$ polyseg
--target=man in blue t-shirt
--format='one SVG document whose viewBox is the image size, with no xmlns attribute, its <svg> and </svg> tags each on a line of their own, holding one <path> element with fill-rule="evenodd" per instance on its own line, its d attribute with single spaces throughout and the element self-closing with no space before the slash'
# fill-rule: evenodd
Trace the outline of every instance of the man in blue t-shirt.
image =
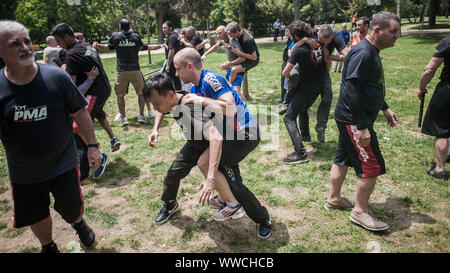
<svg viewBox="0 0 450 273">
<path fill-rule="evenodd" d="M 185 104 L 190 103 L 198 104 L 207 109 L 217 109 L 215 115 L 223 116 L 223 123 L 215 125 L 223 138 L 221 154 L 210 154 L 208 149 L 199 157 L 198 164 L 203 173 L 208 173 L 207 181 L 203 184 L 203 190 L 202 195 L 211 196 L 213 187 L 210 182 L 222 178 L 211 175 L 218 172 L 208 172 L 208 167 L 217 163 L 216 168 L 222 167 L 232 183 L 229 183 L 230 189 L 237 200 L 243 207 L 249 217 L 259 224 L 258 236 L 265 238 L 269 237 L 271 233 L 271 223 L 267 209 L 263 207 L 254 195 L 242 182 L 238 164 L 253 150 L 257 147 L 260 141 L 259 126 L 250 114 L 246 105 L 235 90 L 223 76 L 217 73 L 202 69 L 201 57 L 196 50 L 187 47 L 175 55 L 174 62 L 177 76 L 185 83 L 190 82 L 194 84 L 191 90 L 191 94 L 187 95 L 181 103 Z"/>
<path fill-rule="evenodd" d="M 345 45 L 348 46 L 348 45 L 350 38 L 350 33 L 351 32 L 347 31 L 347 24 L 345 23 L 342 24 L 342 29 L 336 33 L 343 39 Z M 338 69 L 340 74 L 342 72 L 342 68 L 343 62 L 335 62 L 334 71 L 335 73 Z"/>
<path fill-rule="evenodd" d="M 82 244 L 88 248 L 95 244 L 95 234 L 83 219 L 84 203 L 80 186 L 77 157 L 72 129 L 72 120 L 76 121 L 80 129 L 88 142 L 88 162 L 98 168 L 100 164 L 100 155 L 92 121 L 86 109 L 86 101 L 68 75 L 57 67 L 35 63 L 32 44 L 27 29 L 19 23 L 12 21 L 0 21 L 0 57 L 6 62 L 6 67 L 0 71 L 0 138 L 5 150 L 9 176 L 13 190 L 14 210 L 14 227 L 18 228 L 29 226 L 42 245 L 42 253 L 59 253 L 58 248 L 52 238 L 52 219 L 50 215 L 50 191 L 54 198 L 54 208 L 76 231 Z"/>
</svg>

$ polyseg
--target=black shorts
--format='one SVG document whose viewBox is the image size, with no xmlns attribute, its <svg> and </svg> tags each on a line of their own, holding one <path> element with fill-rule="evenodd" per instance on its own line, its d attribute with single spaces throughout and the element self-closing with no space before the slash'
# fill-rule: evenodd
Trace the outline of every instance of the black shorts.
<svg viewBox="0 0 450 273">
<path fill-rule="evenodd" d="M 436 87 L 428 106 L 425 116 L 422 129 L 422 133 L 440 138 L 450 138 L 450 81 L 446 82 L 439 82 Z"/>
<path fill-rule="evenodd" d="M 371 135 L 371 140 L 369 145 L 365 147 L 361 147 L 356 144 L 356 134 L 357 130 L 356 125 L 351 125 L 336 121 L 339 131 L 338 149 L 336 157 L 334 161 L 335 165 L 353 167 L 357 176 L 360 178 L 370 179 L 368 178 L 375 178 L 385 173 L 385 163 L 380 150 L 376 133 L 372 128 L 368 128 Z"/>
<path fill-rule="evenodd" d="M 247 58 L 247 60 L 241 63 L 241 65 L 247 70 L 245 71 L 249 71 L 252 68 L 256 66 L 259 62 L 259 59 L 255 60 L 248 60 Z"/>
<path fill-rule="evenodd" d="M 240 133 L 242 134 L 236 134 L 233 139 L 229 140 L 225 137 L 222 146 L 222 153 L 220 162 L 222 166 L 228 167 L 232 167 L 236 165 L 241 161 L 252 151 L 259 145 L 260 141 L 260 135 L 259 128 L 258 124 L 255 122 L 244 129 Z"/>
<path fill-rule="evenodd" d="M 77 167 L 63 174 L 48 180 L 31 184 L 19 184 L 11 183 L 14 203 L 14 227 L 19 228 L 31 225 L 39 222 L 50 216 L 50 198 L 49 193 L 52 193 L 54 200 L 54 208 L 62 217 L 67 223 L 72 223 L 84 212 L 84 201 L 80 184 L 78 169 Z"/>
<path fill-rule="evenodd" d="M 85 97 L 88 102 L 88 112 L 89 112 L 92 119 L 96 118 L 100 121 L 102 121 L 106 119 L 106 115 L 103 109 L 104 106 L 108 98 L 100 97 L 89 95 Z"/>
</svg>

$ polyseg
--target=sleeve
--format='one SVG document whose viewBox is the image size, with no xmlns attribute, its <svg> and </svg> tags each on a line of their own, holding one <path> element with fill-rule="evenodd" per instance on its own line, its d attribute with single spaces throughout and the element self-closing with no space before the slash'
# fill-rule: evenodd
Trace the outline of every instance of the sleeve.
<svg viewBox="0 0 450 273">
<path fill-rule="evenodd" d="M 347 69 L 346 80 L 353 79 L 353 78 L 357 79 L 361 82 L 365 82 L 370 72 L 371 63 L 371 59 L 369 55 L 368 51 L 362 50 L 361 49 L 356 51 L 355 52 L 349 59 L 349 61 L 347 64 Z"/>
<path fill-rule="evenodd" d="M 348 95 L 349 100 L 349 108 L 352 115 L 353 122 L 356 124 L 358 130 L 367 129 L 370 123 L 367 119 L 363 119 L 362 115 L 363 111 L 361 100 L 362 96 L 361 83 L 358 79 L 353 78 L 346 81 L 346 91 Z"/>
<path fill-rule="evenodd" d="M 244 53 L 249 54 L 251 54 L 256 51 L 256 50 L 253 39 L 248 39 L 244 41 L 243 41 L 242 45 L 241 45 L 244 52 Z"/>
<path fill-rule="evenodd" d="M 108 42 L 108 46 L 110 50 L 116 49 L 115 48 L 115 42 L 114 44 L 115 39 L 114 39 L 115 37 L 114 32 L 109 39 Z"/>
<path fill-rule="evenodd" d="M 301 47 L 297 47 L 292 51 L 291 55 L 288 60 L 288 63 L 290 63 L 294 65 L 298 63 L 300 63 L 300 58 L 302 51 Z"/>
<path fill-rule="evenodd" d="M 138 44 L 138 48 L 141 50 L 148 50 L 148 45 L 143 43 L 141 37 L 137 34 L 136 33 Z"/>
<path fill-rule="evenodd" d="M 346 47 L 345 43 L 341 36 L 336 34 L 334 37 L 333 41 L 337 50 L 339 51 L 337 52 L 341 52 L 343 49 L 347 48 Z"/>
<path fill-rule="evenodd" d="M 212 73 L 207 73 L 204 78 L 204 91 L 207 96 L 213 98 L 213 99 L 217 99 L 224 94 L 231 91 L 232 90 L 225 79 L 226 78 L 219 78 L 215 75 Z"/>
<path fill-rule="evenodd" d="M 440 41 L 440 42 L 437 46 L 434 54 L 433 57 L 442 58 L 443 58 L 448 55 L 449 55 L 450 47 L 450 39 L 444 38 L 444 39 Z"/>
<path fill-rule="evenodd" d="M 175 35 L 171 35 L 168 40 L 168 46 L 169 50 L 174 49 L 178 48 L 177 47 L 176 43 L 178 42 L 177 36 L 176 38 Z"/>
<path fill-rule="evenodd" d="M 87 102 L 86 100 L 79 90 L 66 73 L 62 73 L 60 74 L 61 90 L 63 91 L 64 97 L 64 102 L 66 106 L 66 108 L 70 114 L 74 113 L 87 106 Z"/>
<path fill-rule="evenodd" d="M 75 75 L 79 74 L 80 70 L 81 70 L 81 66 L 78 60 L 79 59 L 75 57 L 77 56 L 72 53 L 74 52 L 67 52 L 66 57 L 66 72 L 70 75 Z"/>
</svg>

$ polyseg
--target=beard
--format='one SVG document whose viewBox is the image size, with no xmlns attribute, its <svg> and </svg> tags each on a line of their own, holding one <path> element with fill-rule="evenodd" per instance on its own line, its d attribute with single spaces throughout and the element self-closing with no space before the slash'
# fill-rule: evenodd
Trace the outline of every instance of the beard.
<svg viewBox="0 0 450 273">
<path fill-rule="evenodd" d="M 32 51 L 30 51 L 23 53 L 19 53 L 19 63 L 20 65 L 27 66 L 32 65 L 35 61 L 35 57 Z"/>
</svg>

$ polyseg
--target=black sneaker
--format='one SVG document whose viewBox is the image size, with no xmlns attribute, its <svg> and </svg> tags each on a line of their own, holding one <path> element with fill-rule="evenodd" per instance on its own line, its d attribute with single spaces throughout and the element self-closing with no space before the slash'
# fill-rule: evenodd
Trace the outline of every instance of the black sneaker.
<svg viewBox="0 0 450 273">
<path fill-rule="evenodd" d="M 176 212 L 179 208 L 177 200 L 173 202 L 169 202 L 165 203 L 163 207 L 160 211 L 155 219 L 155 223 L 158 224 L 163 224 L 168 221 L 168 220 L 172 214 Z"/>
<path fill-rule="evenodd" d="M 60 252 L 56 244 L 52 241 L 51 243 L 45 246 L 44 247 L 43 245 L 40 253 L 45 254 L 55 254 L 60 253 Z"/>
<path fill-rule="evenodd" d="M 317 139 L 320 143 L 324 143 L 325 141 L 325 129 L 320 129 L 322 130 L 317 130 Z"/>
<path fill-rule="evenodd" d="M 280 107 L 279 112 L 278 111 L 279 115 L 284 115 L 286 112 L 288 108 L 288 104 L 287 103 L 283 103 Z"/>
<path fill-rule="evenodd" d="M 114 152 L 120 149 L 120 146 L 121 144 L 117 138 L 118 137 L 114 137 L 110 140 L 111 146 L 111 152 Z"/>
<path fill-rule="evenodd" d="M 449 163 L 450 163 L 450 153 L 447 157 L 446 162 Z"/>
<path fill-rule="evenodd" d="M 311 140 L 311 136 L 310 135 L 303 137 L 302 135 L 302 141 L 307 143 L 311 143 L 312 141 Z"/>
<path fill-rule="evenodd" d="M 272 232 L 271 222 L 270 217 L 268 220 L 263 223 L 259 225 L 258 232 L 258 237 L 264 239 L 270 237 L 270 236 Z"/>
<path fill-rule="evenodd" d="M 80 241 L 85 248 L 90 248 L 94 245 L 95 241 L 95 234 L 91 228 L 87 225 L 84 219 L 85 218 L 82 218 L 80 223 L 76 224 L 76 223 L 71 224 L 72 228 L 75 229 L 76 232 L 80 240 Z"/>
<path fill-rule="evenodd" d="M 287 164 L 293 164 L 300 163 L 300 164 L 308 162 L 309 160 L 306 152 L 304 155 L 300 155 L 296 152 L 294 152 L 290 154 L 285 158 L 284 157 L 283 162 Z"/>
</svg>

